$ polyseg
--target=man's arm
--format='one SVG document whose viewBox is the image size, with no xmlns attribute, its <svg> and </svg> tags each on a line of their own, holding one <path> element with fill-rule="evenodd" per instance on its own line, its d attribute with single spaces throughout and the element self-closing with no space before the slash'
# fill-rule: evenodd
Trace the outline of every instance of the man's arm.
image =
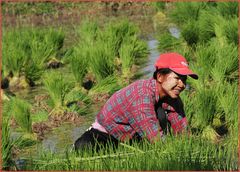
<svg viewBox="0 0 240 172">
<path fill-rule="evenodd" d="M 167 117 L 171 124 L 172 129 L 174 134 L 178 134 L 183 132 L 186 131 L 187 125 L 188 123 L 186 118 L 182 101 L 179 96 L 179 98 L 177 99 L 169 99 L 165 102 L 162 105 L 163 109 L 167 111 L 168 114 Z"/>
</svg>

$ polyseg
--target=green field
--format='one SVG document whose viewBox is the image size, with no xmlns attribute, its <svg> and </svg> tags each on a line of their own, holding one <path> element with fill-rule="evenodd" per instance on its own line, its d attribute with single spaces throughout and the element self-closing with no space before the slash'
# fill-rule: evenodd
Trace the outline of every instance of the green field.
<svg viewBox="0 0 240 172">
<path fill-rule="evenodd" d="M 2 51 L 1 94 L 3 106 L 2 115 L 2 157 L 4 170 L 238 170 L 238 41 L 238 2 L 93 2 L 2 2 Z M 149 59 L 150 50 L 147 44 L 149 40 L 157 40 L 159 53 L 174 51 L 183 55 L 190 63 L 190 68 L 200 76 L 198 80 L 187 80 L 188 89 L 183 92 L 181 96 L 185 105 L 185 110 L 189 123 L 190 135 L 176 136 L 167 135 L 165 139 L 155 144 L 150 144 L 146 141 L 140 144 L 135 143 L 131 145 L 123 142 L 116 151 L 109 148 L 98 153 L 87 150 L 79 154 L 71 150 L 70 145 L 65 145 L 59 153 L 36 147 L 43 142 L 46 134 L 53 132 L 57 128 L 61 128 L 64 124 L 81 125 L 87 124 L 93 119 L 95 114 L 109 97 L 116 91 L 138 79 L 143 77 L 142 69 Z M 176 28 L 180 33 L 177 38 L 170 32 L 170 28 Z M 34 148 L 35 154 L 26 156 L 30 148 Z M 64 137 L 62 134 L 54 137 Z"/>
</svg>

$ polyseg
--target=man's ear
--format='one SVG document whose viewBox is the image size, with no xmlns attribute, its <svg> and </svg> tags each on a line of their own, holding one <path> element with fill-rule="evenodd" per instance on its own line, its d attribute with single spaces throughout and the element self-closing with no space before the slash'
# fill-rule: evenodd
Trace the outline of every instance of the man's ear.
<svg viewBox="0 0 240 172">
<path fill-rule="evenodd" d="M 164 75 L 163 75 L 159 73 L 157 75 L 157 81 L 160 83 L 162 83 L 164 79 Z"/>
</svg>

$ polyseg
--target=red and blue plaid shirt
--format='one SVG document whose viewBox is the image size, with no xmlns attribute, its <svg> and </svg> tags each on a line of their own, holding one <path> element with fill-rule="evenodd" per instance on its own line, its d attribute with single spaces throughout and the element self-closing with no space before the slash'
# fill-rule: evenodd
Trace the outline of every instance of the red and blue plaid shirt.
<svg viewBox="0 0 240 172">
<path fill-rule="evenodd" d="M 138 133 L 141 137 L 145 137 L 150 141 L 154 140 L 159 134 L 162 135 L 162 130 L 159 124 L 156 114 L 155 110 L 155 106 L 159 100 L 159 93 L 157 88 L 157 84 L 155 79 L 151 78 L 146 80 L 139 80 L 120 90 L 113 94 L 109 100 L 105 104 L 101 110 L 98 114 L 96 118 L 99 123 L 105 128 L 108 133 L 117 139 L 123 141 L 127 139 L 131 139 L 134 134 Z M 175 108 L 167 103 L 163 103 L 162 108 L 168 111 L 167 117 L 171 124 L 174 134 L 179 133 L 185 129 L 187 125 L 187 121 L 185 115 L 177 113 Z"/>
</svg>

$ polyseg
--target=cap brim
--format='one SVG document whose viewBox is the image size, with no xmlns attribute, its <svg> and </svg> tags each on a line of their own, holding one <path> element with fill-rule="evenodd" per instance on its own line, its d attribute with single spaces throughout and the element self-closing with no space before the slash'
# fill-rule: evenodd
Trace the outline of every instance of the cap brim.
<svg viewBox="0 0 240 172">
<path fill-rule="evenodd" d="M 170 68 L 171 70 L 181 75 L 187 75 L 193 78 L 194 79 L 198 79 L 198 75 L 194 73 L 192 73 L 194 72 L 187 68 Z"/>
</svg>

